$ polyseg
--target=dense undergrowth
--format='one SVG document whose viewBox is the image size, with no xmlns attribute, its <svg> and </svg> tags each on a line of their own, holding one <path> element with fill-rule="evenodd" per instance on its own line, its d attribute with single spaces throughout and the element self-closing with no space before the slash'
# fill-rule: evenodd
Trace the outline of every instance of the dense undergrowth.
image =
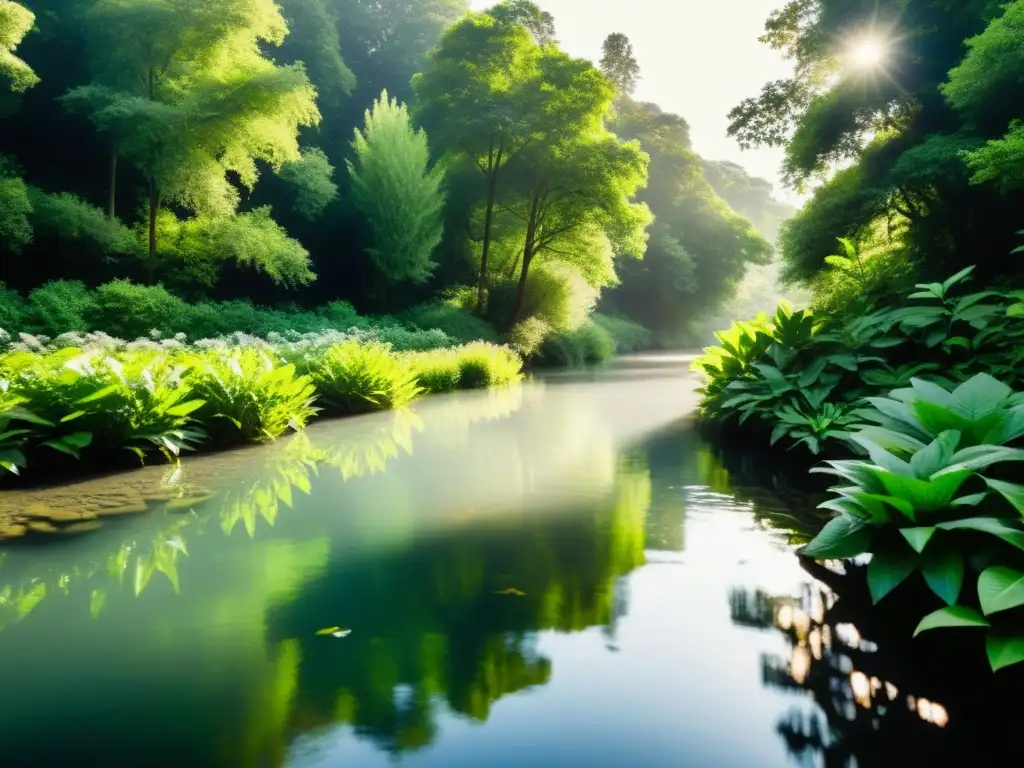
<svg viewBox="0 0 1024 768">
<path fill-rule="evenodd" d="M 822 506 L 838 513 L 800 554 L 823 561 L 872 554 L 867 570 L 868 590 L 876 603 L 897 590 L 913 598 L 922 615 L 916 633 L 943 627 L 985 627 L 985 647 L 993 671 L 1024 661 L 1024 489 L 1013 469 L 1024 457 L 1020 444 L 1024 435 L 1024 292 L 993 288 L 967 293 L 971 267 L 940 283 L 919 284 L 898 306 L 874 308 L 866 299 L 845 308 L 844 313 L 816 316 L 809 311 L 780 307 L 773 318 L 762 316 L 717 334 L 721 345 L 709 349 L 694 365 L 706 375 L 701 412 L 704 421 L 725 436 L 739 434 L 768 445 L 803 450 L 809 465 L 816 455 L 829 460 L 812 470 L 841 478 Z"/>
<path fill-rule="evenodd" d="M 129 451 L 142 460 L 155 453 L 174 461 L 182 452 L 205 446 L 274 439 L 289 430 L 301 430 L 316 414 L 347 415 L 398 407 L 421 395 L 461 389 L 506 385 L 519 379 L 523 361 L 512 349 L 483 341 L 425 351 L 396 351 L 389 345 L 360 335 L 326 332 L 268 342 L 239 335 L 187 344 L 178 339 L 125 342 L 100 334 L 66 335 L 50 343 L 18 344 L 0 355 L 0 468 L 16 474 L 49 450 L 79 458 L 87 453 L 107 464 L 111 456 Z"/>
<path fill-rule="evenodd" d="M 503 338 L 492 323 L 452 300 L 423 303 L 393 315 L 363 316 L 347 301 L 335 301 L 313 309 L 260 307 L 247 300 L 187 302 L 160 286 L 140 285 L 117 279 L 91 290 L 79 281 L 57 280 L 35 289 L 25 298 L 13 291 L 0 289 L 0 349 L 20 345 L 33 350 L 72 334 L 72 345 L 78 344 L 82 333 L 98 333 L 121 339 L 172 338 L 191 341 L 241 335 L 273 341 L 294 341 L 319 334 L 343 332 L 360 340 L 384 343 L 399 351 L 439 349 L 479 341 L 494 343 L 504 341 L 533 364 L 559 366 L 601 362 L 615 355 L 651 348 L 654 339 L 647 329 L 625 318 L 595 313 L 575 330 L 561 330 L 534 316 L 521 321 Z"/>
</svg>

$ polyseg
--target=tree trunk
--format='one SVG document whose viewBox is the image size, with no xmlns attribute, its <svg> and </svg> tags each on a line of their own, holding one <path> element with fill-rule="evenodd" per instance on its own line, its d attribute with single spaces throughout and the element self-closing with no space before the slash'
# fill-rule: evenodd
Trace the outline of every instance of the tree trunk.
<svg viewBox="0 0 1024 768">
<path fill-rule="evenodd" d="M 154 284 L 155 280 L 156 256 L 156 221 L 158 209 L 158 193 L 155 179 L 151 178 L 149 184 L 148 234 L 148 275 L 150 284 Z"/>
<path fill-rule="evenodd" d="M 529 268 L 535 253 L 537 230 L 537 222 L 539 206 L 539 199 L 535 194 L 531 202 L 531 207 L 528 221 L 522 261 L 522 267 L 513 308 L 507 321 L 506 330 L 511 330 L 515 324 L 522 310 L 525 294 Z"/>
<path fill-rule="evenodd" d="M 496 192 L 497 176 L 502 162 L 503 146 L 499 146 L 496 157 L 491 149 L 488 159 L 488 181 L 480 271 L 478 279 L 476 312 L 482 316 L 486 309 L 486 297 L 488 285 L 488 260 L 491 241 L 491 233 L 493 218 L 493 211 L 496 200 Z"/>
<path fill-rule="evenodd" d="M 116 145 L 111 148 L 109 168 L 108 217 L 113 220 L 116 216 L 116 180 L 118 157 Z"/>
</svg>

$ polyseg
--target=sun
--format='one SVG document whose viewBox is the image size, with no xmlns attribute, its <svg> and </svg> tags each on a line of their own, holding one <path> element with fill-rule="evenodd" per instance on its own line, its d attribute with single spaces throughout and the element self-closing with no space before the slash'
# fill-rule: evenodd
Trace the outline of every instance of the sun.
<svg viewBox="0 0 1024 768">
<path fill-rule="evenodd" d="M 853 64 L 860 69 L 877 69 L 885 62 L 887 52 L 885 43 L 881 39 L 871 38 L 862 38 L 850 47 L 850 56 Z"/>
</svg>

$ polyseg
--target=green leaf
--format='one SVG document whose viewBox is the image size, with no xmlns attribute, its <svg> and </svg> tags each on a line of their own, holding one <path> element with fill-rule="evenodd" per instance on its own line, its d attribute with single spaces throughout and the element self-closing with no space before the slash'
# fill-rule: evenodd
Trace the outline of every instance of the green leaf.
<svg viewBox="0 0 1024 768">
<path fill-rule="evenodd" d="M 925 479 L 948 466 L 960 441 L 961 433 L 954 430 L 949 430 L 943 432 L 927 446 L 913 455 L 910 461 L 910 467 L 917 478 Z"/>
<path fill-rule="evenodd" d="M 849 438 L 867 451 L 873 463 L 881 468 L 897 475 L 913 477 L 913 472 L 909 463 L 899 458 L 878 444 L 861 434 L 854 434 Z"/>
<path fill-rule="evenodd" d="M 207 401 L 200 399 L 194 399 L 177 405 L 168 409 L 166 413 L 172 416 L 185 416 L 191 413 L 205 405 Z"/>
<path fill-rule="evenodd" d="M 972 273 L 975 268 L 974 264 L 963 269 L 952 276 L 942 283 L 943 292 L 947 291 L 959 282 L 963 281 Z"/>
<path fill-rule="evenodd" d="M 29 411 L 19 406 L 16 406 L 3 411 L 2 416 L 8 419 L 23 421 L 42 426 L 53 426 L 52 422 L 37 416 Z"/>
<path fill-rule="evenodd" d="M 71 421 L 80 417 L 86 414 L 87 412 L 83 410 L 77 410 L 63 417 L 59 422 L 64 423 Z"/>
<path fill-rule="evenodd" d="M 81 458 L 79 450 L 72 445 L 67 444 L 61 439 L 55 439 L 42 442 L 41 446 L 49 447 L 53 449 L 71 456 L 77 459 Z"/>
<path fill-rule="evenodd" d="M 980 470 L 997 463 L 1016 461 L 1024 461 L 1024 450 L 996 445 L 979 445 L 960 450 L 953 454 L 948 460 L 950 464 L 959 465 L 975 470 Z"/>
<path fill-rule="evenodd" d="M 988 492 L 980 492 L 982 493 L 971 494 L 955 499 L 951 502 L 951 506 L 955 507 L 964 506 L 976 506 L 986 499 L 989 495 Z"/>
<path fill-rule="evenodd" d="M 972 473 L 970 469 L 955 469 L 937 474 L 928 480 L 906 477 L 882 470 L 877 473 L 879 478 L 889 495 L 903 499 L 913 505 L 915 511 L 938 511 L 946 508 L 965 481 Z"/>
<path fill-rule="evenodd" d="M 987 615 L 1024 605 L 1024 573 L 1011 568 L 999 566 L 994 566 L 987 569 L 980 574 L 978 581 L 978 595 L 983 612 Z"/>
<path fill-rule="evenodd" d="M 774 446 L 780 440 L 788 434 L 790 430 L 790 424 L 782 423 L 775 426 L 771 434 L 770 441 L 770 446 Z"/>
<path fill-rule="evenodd" d="M 96 391 L 91 394 L 76 401 L 79 404 L 83 404 L 96 401 L 105 397 L 113 393 L 119 388 L 119 384 L 112 384 Z"/>
<path fill-rule="evenodd" d="M 922 553 L 927 544 L 931 539 L 937 529 L 932 526 L 924 527 L 900 528 L 900 532 L 916 553 Z"/>
<path fill-rule="evenodd" d="M 921 570 L 927 584 L 936 595 L 949 605 L 954 605 L 958 599 L 963 583 L 965 568 L 964 560 L 960 552 L 944 541 L 937 540 L 921 554 Z"/>
<path fill-rule="evenodd" d="M 1001 494 L 1019 513 L 1024 513 L 1024 485 L 991 479 L 992 478 L 983 478 L 989 488 Z"/>
<path fill-rule="evenodd" d="M 87 447 L 92 443 L 93 437 L 92 432 L 80 431 L 64 435 L 60 438 L 63 442 L 76 448 L 83 448 Z"/>
<path fill-rule="evenodd" d="M 925 631 L 938 628 L 961 627 L 987 627 L 991 624 L 974 609 L 964 606 L 955 605 L 942 608 L 931 613 L 922 618 L 914 632 L 914 637 Z"/>
<path fill-rule="evenodd" d="M 995 536 L 1020 549 L 1024 549 L 1024 530 L 1010 525 L 1007 519 L 992 517 L 974 517 L 949 522 L 939 523 L 936 527 L 945 530 L 970 530 L 989 534 Z"/>
<path fill-rule="evenodd" d="M 979 373 L 953 390 L 952 397 L 951 409 L 958 414 L 970 420 L 975 421 L 991 413 L 995 410 L 1013 394 L 1013 389 L 988 374 Z"/>
<path fill-rule="evenodd" d="M 799 555 L 817 559 L 825 559 L 853 557 L 867 551 L 873 537 L 874 530 L 863 521 L 846 515 L 842 515 L 829 521 L 812 541 L 799 550 Z"/>
<path fill-rule="evenodd" d="M 1024 637 L 1018 636 L 998 634 L 991 632 L 986 636 L 986 649 L 992 671 L 995 672 L 1001 669 L 1024 661 Z"/>
<path fill-rule="evenodd" d="M 867 575 L 868 584 L 873 603 L 877 604 L 881 600 L 913 573 L 917 566 L 918 561 L 917 554 L 904 546 L 894 546 L 874 553 L 868 566 Z"/>
</svg>

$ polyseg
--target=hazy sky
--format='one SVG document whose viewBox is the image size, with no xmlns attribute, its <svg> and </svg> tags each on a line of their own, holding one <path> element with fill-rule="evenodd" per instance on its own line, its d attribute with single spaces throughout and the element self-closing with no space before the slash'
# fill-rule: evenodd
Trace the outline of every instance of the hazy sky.
<svg viewBox="0 0 1024 768">
<path fill-rule="evenodd" d="M 599 61 L 603 39 L 611 32 L 622 32 L 630 38 L 643 75 L 634 97 L 658 103 L 664 110 L 680 114 L 689 122 L 695 151 L 710 159 L 727 159 L 744 165 L 751 174 L 766 178 L 782 190 L 777 177 L 782 154 L 778 150 L 762 149 L 743 152 L 727 134 L 727 112 L 745 97 L 756 95 L 767 80 L 788 76 L 790 67 L 778 54 L 757 41 L 769 12 L 784 4 L 784 0 L 534 0 L 555 17 L 558 41 L 569 54 Z M 471 0 L 474 9 L 483 9 L 493 4 L 492 0 Z M 791 193 L 782 193 L 791 200 Z"/>
</svg>

